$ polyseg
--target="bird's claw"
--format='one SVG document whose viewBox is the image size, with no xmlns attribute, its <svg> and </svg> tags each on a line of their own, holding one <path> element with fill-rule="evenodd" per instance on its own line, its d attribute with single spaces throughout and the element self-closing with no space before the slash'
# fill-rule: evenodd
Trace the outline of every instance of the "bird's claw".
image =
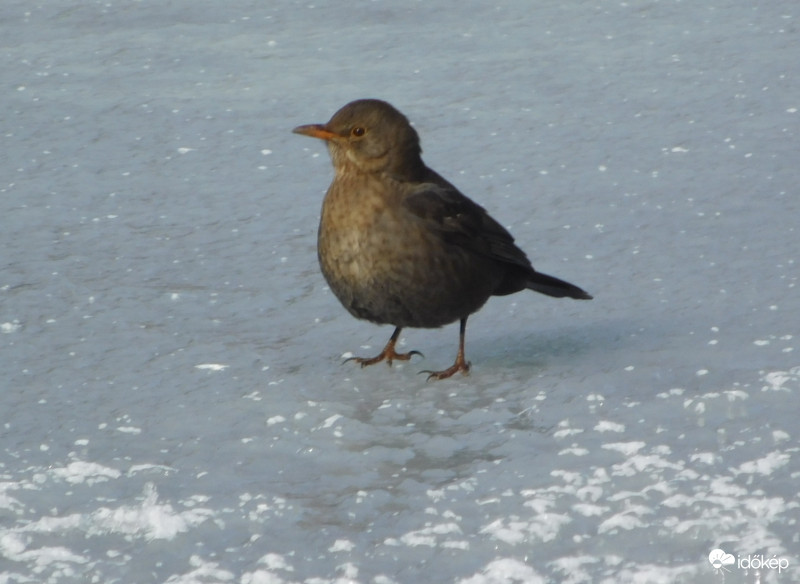
<svg viewBox="0 0 800 584">
<path fill-rule="evenodd" d="M 351 357 L 344 360 L 342 364 L 352 361 L 354 361 L 359 364 L 362 368 L 378 363 L 385 360 L 390 367 L 394 360 L 402 361 L 406 361 L 410 360 L 412 356 L 417 355 L 423 358 L 425 357 L 421 352 L 414 350 L 404 353 L 396 353 L 393 348 L 384 350 L 376 356 L 371 358 L 355 357 Z"/>
<path fill-rule="evenodd" d="M 452 366 L 442 371 L 438 371 L 424 370 L 419 372 L 420 375 L 424 373 L 428 374 L 426 381 L 446 379 L 454 375 L 455 373 L 460 372 L 465 375 L 469 375 L 471 364 L 470 362 L 462 360 L 457 360 Z"/>
</svg>

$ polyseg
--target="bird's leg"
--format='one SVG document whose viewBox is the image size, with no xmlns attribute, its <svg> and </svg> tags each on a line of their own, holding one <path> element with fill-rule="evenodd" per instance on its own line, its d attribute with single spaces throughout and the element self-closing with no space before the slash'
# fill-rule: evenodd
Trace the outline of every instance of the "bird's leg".
<svg viewBox="0 0 800 584">
<path fill-rule="evenodd" d="M 350 357 L 343 362 L 354 361 L 360 364 L 362 368 L 385 360 L 389 366 L 394 360 L 408 361 L 414 355 L 424 356 L 418 351 L 413 350 L 407 353 L 396 353 L 395 348 L 402 328 L 397 326 L 390 339 L 380 354 L 372 358 Z"/>
<path fill-rule="evenodd" d="M 445 379 L 450 377 L 459 371 L 468 376 L 471 363 L 465 360 L 465 336 L 467 317 L 461 319 L 460 324 L 460 328 L 459 347 L 455 362 L 452 366 L 442 371 L 422 371 L 419 373 L 429 373 L 427 380 L 429 381 L 433 379 L 438 380 Z"/>
</svg>

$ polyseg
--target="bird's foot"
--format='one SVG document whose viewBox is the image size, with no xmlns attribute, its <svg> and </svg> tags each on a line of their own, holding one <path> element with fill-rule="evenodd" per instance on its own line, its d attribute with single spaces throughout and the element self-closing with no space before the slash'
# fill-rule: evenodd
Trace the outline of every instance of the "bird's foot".
<svg viewBox="0 0 800 584">
<path fill-rule="evenodd" d="M 414 350 L 404 353 L 397 353 L 394 348 L 394 344 L 391 343 L 385 347 L 381 353 L 372 358 L 352 357 L 345 359 L 344 363 L 351 361 L 354 361 L 359 364 L 362 368 L 385 360 L 390 367 L 394 360 L 402 361 L 406 361 L 410 360 L 412 356 L 417 355 L 424 358 L 424 356 L 421 352 Z"/>
<path fill-rule="evenodd" d="M 420 374 L 424 373 L 428 373 L 427 381 L 445 379 L 454 375 L 455 373 L 460 372 L 465 375 L 469 374 L 471 363 L 464 359 L 463 355 L 459 354 L 456 359 L 455 363 L 450 367 L 442 371 L 432 371 L 428 370 L 420 371 Z"/>
</svg>

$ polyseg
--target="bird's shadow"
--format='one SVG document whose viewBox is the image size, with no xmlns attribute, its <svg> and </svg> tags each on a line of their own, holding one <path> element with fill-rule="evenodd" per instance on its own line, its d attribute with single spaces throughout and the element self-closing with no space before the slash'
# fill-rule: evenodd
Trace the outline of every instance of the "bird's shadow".
<svg viewBox="0 0 800 584">
<path fill-rule="evenodd" d="M 645 322 L 627 317 L 618 317 L 582 322 L 573 321 L 566 325 L 555 323 L 545 327 L 532 325 L 530 331 L 520 327 L 510 330 L 497 327 L 490 329 L 480 325 L 467 332 L 466 357 L 472 364 L 471 375 L 491 374 L 500 370 L 537 373 L 553 368 L 585 369 L 591 371 L 614 369 L 634 359 L 632 354 L 657 350 L 670 335 L 682 325 L 673 317 L 653 316 Z M 407 345 L 403 342 L 400 351 L 415 350 L 421 352 L 408 361 L 397 361 L 393 367 L 404 369 L 407 376 L 423 380 L 422 387 L 436 381 L 424 382 L 428 375 L 425 370 L 439 368 L 452 362 L 455 347 L 446 342 L 447 337 L 429 331 L 425 337 L 417 329 L 409 329 L 414 332 Z M 345 358 L 340 361 L 347 372 L 350 368 L 362 380 L 371 379 L 378 385 L 387 382 L 385 367 L 378 364 L 362 368 Z M 359 351 L 358 356 L 372 356 L 380 351 L 385 336 L 376 336 L 372 340 L 375 346 L 368 350 Z"/>
<path fill-rule="evenodd" d="M 581 324 L 572 324 L 528 331 L 520 330 L 505 332 L 495 330 L 489 333 L 475 334 L 468 340 L 467 355 L 484 367 L 529 367 L 540 368 L 554 364 L 579 362 L 583 359 L 595 361 L 609 355 L 657 343 L 658 337 L 663 338 L 665 323 L 660 326 L 650 320 L 645 328 L 638 322 L 629 318 L 613 318 Z"/>
</svg>

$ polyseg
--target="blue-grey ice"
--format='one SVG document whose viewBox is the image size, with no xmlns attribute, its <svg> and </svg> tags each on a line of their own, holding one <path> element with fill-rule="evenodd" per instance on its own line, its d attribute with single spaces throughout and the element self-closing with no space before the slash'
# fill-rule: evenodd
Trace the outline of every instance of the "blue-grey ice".
<svg viewBox="0 0 800 584">
<path fill-rule="evenodd" d="M 326 584 L 331 583 L 788 583 L 800 581 L 800 429 L 800 324 L 799 5 L 793 1 L 572 0 L 564 2 L 329 2 L 51 1 L 3 0 L 0 11 L 0 583 Z M 471 319 L 466 343 L 472 375 L 429 384 L 418 372 L 452 362 L 459 327 L 403 331 L 402 346 L 424 352 L 425 360 L 361 369 L 341 357 L 378 351 L 392 331 L 348 316 L 327 288 L 318 269 L 315 246 L 320 204 L 333 172 L 323 145 L 290 133 L 299 124 L 324 121 L 347 101 L 367 96 L 388 100 L 409 116 L 421 135 L 425 160 L 509 228 L 538 269 L 578 283 L 596 297 L 591 303 L 561 302 L 529 293 L 493 299 Z"/>
</svg>

